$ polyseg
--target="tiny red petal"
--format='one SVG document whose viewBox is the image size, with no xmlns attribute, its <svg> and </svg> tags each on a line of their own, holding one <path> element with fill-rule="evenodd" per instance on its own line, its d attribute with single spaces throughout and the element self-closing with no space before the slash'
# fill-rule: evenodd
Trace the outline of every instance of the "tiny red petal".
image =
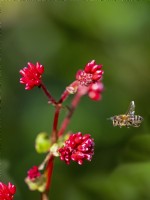
<svg viewBox="0 0 150 200">
<path fill-rule="evenodd" d="M 37 69 L 40 74 L 43 74 L 44 72 L 44 68 L 38 61 L 36 65 L 37 67 Z"/>
<path fill-rule="evenodd" d="M 29 62 L 27 63 L 28 65 L 28 67 L 31 71 L 33 69 L 34 70 L 35 69 L 35 65 L 33 63 Z"/>
<path fill-rule="evenodd" d="M 91 71 L 91 73 L 95 73 L 96 71 L 101 69 L 102 67 L 102 65 L 94 65 Z"/>
<path fill-rule="evenodd" d="M 101 74 L 94 74 L 92 78 L 93 81 L 97 81 L 101 78 Z"/>
<path fill-rule="evenodd" d="M 94 74 L 101 75 L 103 74 L 103 70 L 96 70 L 94 73 Z"/>
<path fill-rule="evenodd" d="M 11 194 L 14 195 L 16 191 L 16 187 L 11 183 L 9 181 L 8 186 L 8 188 Z"/>
<path fill-rule="evenodd" d="M 24 70 L 20 70 L 19 72 L 22 76 L 26 76 L 24 75 L 26 74 Z"/>
<path fill-rule="evenodd" d="M 87 65 L 84 70 L 86 73 L 91 73 L 91 67 L 92 69 L 91 65 Z"/>
<path fill-rule="evenodd" d="M 91 73 L 91 71 L 93 67 L 96 63 L 95 64 L 95 60 L 93 60 L 87 64 L 84 69 L 86 73 Z"/>
</svg>

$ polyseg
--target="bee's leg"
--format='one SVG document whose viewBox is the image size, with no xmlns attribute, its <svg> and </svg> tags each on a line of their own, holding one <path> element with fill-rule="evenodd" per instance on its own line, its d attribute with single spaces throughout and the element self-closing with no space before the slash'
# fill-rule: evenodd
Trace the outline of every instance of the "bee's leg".
<svg viewBox="0 0 150 200">
<path fill-rule="evenodd" d="M 141 125 L 139 124 L 134 124 L 134 127 L 139 127 Z"/>
</svg>

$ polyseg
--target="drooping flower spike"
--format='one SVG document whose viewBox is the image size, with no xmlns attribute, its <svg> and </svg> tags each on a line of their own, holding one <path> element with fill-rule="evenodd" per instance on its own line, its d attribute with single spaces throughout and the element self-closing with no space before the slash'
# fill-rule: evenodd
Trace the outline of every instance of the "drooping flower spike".
<svg viewBox="0 0 150 200">
<path fill-rule="evenodd" d="M 84 69 L 85 70 L 78 70 L 78 72 L 76 74 L 76 80 L 78 80 L 79 81 L 81 85 L 88 86 L 92 83 L 94 83 L 98 81 L 99 81 L 102 76 L 104 72 L 101 68 L 102 68 L 102 65 L 97 65 L 95 61 L 96 60 L 93 60 L 87 64 Z"/>
<path fill-rule="evenodd" d="M 26 85 L 25 88 L 26 90 L 30 90 L 34 87 L 36 86 L 40 86 L 41 82 L 42 75 L 44 72 L 44 68 L 39 62 L 35 63 L 37 64 L 35 65 L 30 62 L 28 62 L 27 67 L 25 67 L 19 71 L 22 76 L 22 78 L 20 78 L 20 82 L 21 84 L 25 84 Z"/>
<path fill-rule="evenodd" d="M 81 135 L 83 134 L 80 132 L 78 132 L 78 133 L 70 135 L 69 139 L 65 141 L 65 143 L 63 147 L 58 150 L 58 151 L 60 154 L 60 159 L 66 162 L 66 164 L 70 164 L 70 162 L 71 160 L 76 162 L 81 165 L 82 165 L 84 160 L 86 160 L 91 161 L 92 157 L 94 154 L 94 139 L 91 138 L 90 134 Z"/>
<path fill-rule="evenodd" d="M 14 199 L 14 195 L 16 192 L 16 188 L 13 184 L 9 182 L 8 185 L 4 184 L 5 183 L 0 182 L 0 200 L 13 200 Z"/>
</svg>

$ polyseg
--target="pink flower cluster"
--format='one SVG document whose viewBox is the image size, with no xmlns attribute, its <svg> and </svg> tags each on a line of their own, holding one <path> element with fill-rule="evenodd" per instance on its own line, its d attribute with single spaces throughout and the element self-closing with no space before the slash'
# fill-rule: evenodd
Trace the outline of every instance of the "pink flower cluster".
<svg viewBox="0 0 150 200">
<path fill-rule="evenodd" d="M 86 160 L 91 161 L 92 157 L 94 154 L 94 139 L 91 138 L 90 134 L 81 135 L 83 134 L 80 132 L 78 132 L 78 133 L 70 135 L 69 139 L 65 141 L 65 143 L 63 147 L 58 150 L 60 154 L 60 159 L 65 161 L 67 163 L 65 164 L 70 164 L 71 159 L 72 160 L 76 162 L 78 162 L 78 164 L 82 165 L 83 161 Z"/>
<path fill-rule="evenodd" d="M 16 191 L 16 187 L 11 183 L 9 181 L 8 185 L 4 184 L 5 183 L 0 182 L 0 200 L 13 200 L 14 195 Z"/>
<path fill-rule="evenodd" d="M 101 98 L 101 93 L 103 90 L 103 84 L 101 83 L 101 79 L 104 72 L 101 68 L 102 68 L 102 65 L 97 65 L 95 61 L 96 60 L 93 60 L 87 64 L 84 69 L 85 70 L 78 70 L 78 72 L 76 74 L 76 79 L 78 82 L 78 84 L 75 82 L 76 83 L 74 86 L 68 87 L 68 91 L 71 93 L 75 93 L 77 91 L 78 85 L 79 83 L 80 85 L 81 86 L 85 86 L 90 88 L 88 90 L 83 87 L 82 90 L 84 91 L 88 91 L 88 93 L 89 97 L 93 100 L 100 100 Z M 22 75 L 22 78 L 20 78 L 20 83 L 26 85 L 25 88 L 27 90 L 31 90 L 33 87 L 42 85 L 41 84 L 41 81 L 42 75 L 44 72 L 44 68 L 41 64 L 37 62 L 36 65 L 35 65 L 30 62 L 28 62 L 27 66 L 20 70 L 20 74 Z"/>
<path fill-rule="evenodd" d="M 80 83 L 81 85 L 88 86 L 92 83 L 94 83 L 98 81 L 99 81 L 102 76 L 104 72 L 101 68 L 102 68 L 102 65 L 97 65 L 95 61 L 96 60 L 93 60 L 87 64 L 84 69 L 85 70 L 78 70 L 77 75 L 76 73 L 76 78 Z"/>
<path fill-rule="evenodd" d="M 38 167 L 37 166 L 33 166 L 32 168 L 28 170 L 27 175 L 28 173 L 28 178 L 33 181 L 34 180 L 42 175 L 41 174 L 39 171 Z"/>
<path fill-rule="evenodd" d="M 101 93 L 103 92 L 104 88 L 103 83 L 99 81 L 95 83 L 93 83 L 89 86 L 88 95 L 91 99 L 97 101 L 101 99 Z"/>
<path fill-rule="evenodd" d="M 36 65 L 35 65 L 30 62 L 28 62 L 28 67 L 24 67 L 24 68 L 20 70 L 20 74 L 24 77 L 20 78 L 20 82 L 21 84 L 25 84 L 26 85 L 25 89 L 27 90 L 31 90 L 32 88 L 36 86 L 40 86 L 41 82 L 41 76 L 44 72 L 44 68 L 41 64 L 37 62 Z"/>
</svg>

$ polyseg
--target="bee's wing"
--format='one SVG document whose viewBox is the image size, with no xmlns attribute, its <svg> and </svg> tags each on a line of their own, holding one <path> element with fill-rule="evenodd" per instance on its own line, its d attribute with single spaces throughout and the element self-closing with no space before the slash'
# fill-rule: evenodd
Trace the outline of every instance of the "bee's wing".
<svg viewBox="0 0 150 200">
<path fill-rule="evenodd" d="M 135 111 L 135 105 L 134 101 L 131 101 L 128 109 L 126 113 L 126 115 L 134 115 Z"/>
</svg>

